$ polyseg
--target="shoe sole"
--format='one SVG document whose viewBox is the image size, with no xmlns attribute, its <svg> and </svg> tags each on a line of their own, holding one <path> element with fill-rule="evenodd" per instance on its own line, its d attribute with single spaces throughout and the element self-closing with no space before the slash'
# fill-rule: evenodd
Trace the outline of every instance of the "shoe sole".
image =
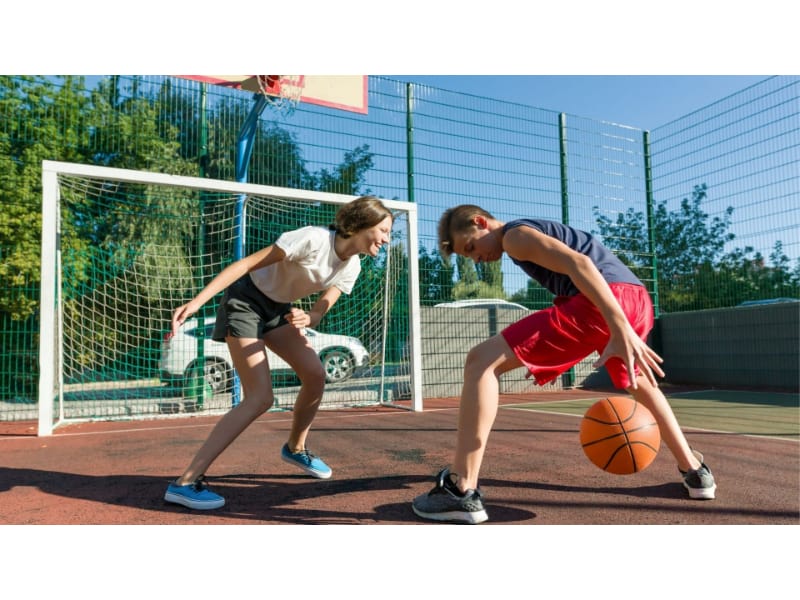
<svg viewBox="0 0 800 600">
<path fill-rule="evenodd" d="M 443 522 L 456 522 L 468 524 L 478 524 L 488 520 L 488 516 L 485 510 L 471 512 L 457 511 L 453 511 L 438 513 L 427 513 L 418 509 L 412 504 L 412 509 L 415 514 L 420 517 L 426 519 Z"/>
<path fill-rule="evenodd" d="M 223 499 L 211 502 L 197 502 L 180 495 L 169 492 L 167 492 L 164 497 L 164 501 L 180 505 L 197 510 L 210 510 L 220 508 L 225 505 L 225 500 Z"/>
<path fill-rule="evenodd" d="M 687 490 L 691 499 L 697 499 L 708 500 L 715 499 L 715 495 L 716 485 L 712 487 L 708 488 L 693 488 L 689 486 L 684 482 L 684 486 Z"/>
<path fill-rule="evenodd" d="M 322 472 L 305 466 L 281 454 L 282 460 L 301 469 L 310 475 L 316 478 L 321 479 L 329 479 L 332 475 L 332 469 L 326 472 Z"/>
</svg>

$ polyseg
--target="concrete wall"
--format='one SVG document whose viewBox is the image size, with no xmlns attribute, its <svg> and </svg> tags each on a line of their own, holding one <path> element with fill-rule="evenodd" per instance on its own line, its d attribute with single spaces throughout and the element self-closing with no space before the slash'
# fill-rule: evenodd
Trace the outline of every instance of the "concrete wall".
<svg viewBox="0 0 800 600">
<path fill-rule="evenodd" d="M 658 344 L 665 363 L 666 380 L 671 383 L 726 386 L 763 387 L 797 390 L 800 385 L 800 303 L 781 303 L 771 305 L 749 306 L 661 315 L 658 324 Z"/>
<path fill-rule="evenodd" d="M 511 308 L 474 308 L 422 307 L 421 312 L 423 398 L 451 397 L 460 395 L 463 383 L 463 370 L 467 354 L 472 347 L 500 332 L 503 328 L 525 316 L 529 311 Z M 521 368 L 505 374 L 501 378 L 501 393 L 517 393 L 563 389 L 571 386 L 567 375 L 545 386 L 537 386 L 532 378 L 526 379 L 527 370 Z M 593 355 L 575 367 L 573 385 L 581 385 L 584 379 L 597 372 L 590 367 L 598 355 Z"/>
<path fill-rule="evenodd" d="M 797 390 L 800 385 L 800 303 L 781 304 L 698 311 L 661 315 L 650 343 L 665 359 L 666 382 L 678 384 L 692 384 L 722 387 L 736 386 L 776 388 Z M 526 315 L 527 311 L 510 309 L 423 307 L 421 311 L 423 398 L 460 396 L 463 383 L 463 370 L 467 353 L 472 347 L 498 333 L 506 326 Z M 566 375 L 546 386 L 537 386 L 532 378 L 526 379 L 526 369 L 518 369 L 501 376 L 501 393 L 525 393 L 563 389 L 571 387 L 609 388 L 611 383 L 605 369 L 594 370 L 591 365 L 597 357 L 596 353 L 575 366 L 572 377 Z"/>
</svg>

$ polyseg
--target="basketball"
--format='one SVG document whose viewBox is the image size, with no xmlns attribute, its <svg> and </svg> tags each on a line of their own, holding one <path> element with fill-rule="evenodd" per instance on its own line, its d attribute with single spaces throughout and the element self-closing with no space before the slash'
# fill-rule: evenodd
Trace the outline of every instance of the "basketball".
<svg viewBox="0 0 800 600">
<path fill-rule="evenodd" d="M 658 452 L 661 440 L 659 428 L 651 412 L 646 408 L 629 397 L 608 397 L 593 404 L 585 413 L 580 426 L 580 441 L 585 454 L 594 465 L 609 473 L 623 475 L 637 473 L 648 467 L 654 460 Z"/>
</svg>

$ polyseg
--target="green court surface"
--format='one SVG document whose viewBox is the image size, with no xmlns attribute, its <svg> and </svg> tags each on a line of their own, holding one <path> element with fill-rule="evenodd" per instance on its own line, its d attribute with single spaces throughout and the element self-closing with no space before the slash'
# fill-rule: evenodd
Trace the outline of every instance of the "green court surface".
<svg viewBox="0 0 800 600">
<path fill-rule="evenodd" d="M 718 431 L 748 435 L 767 436 L 788 439 L 800 440 L 800 395 L 793 393 L 711 390 L 667 394 L 668 400 L 682 428 Z M 621 394 L 603 394 L 593 399 L 573 400 L 515 405 L 516 408 L 581 416 L 596 400 L 609 395 L 625 395 Z"/>
</svg>

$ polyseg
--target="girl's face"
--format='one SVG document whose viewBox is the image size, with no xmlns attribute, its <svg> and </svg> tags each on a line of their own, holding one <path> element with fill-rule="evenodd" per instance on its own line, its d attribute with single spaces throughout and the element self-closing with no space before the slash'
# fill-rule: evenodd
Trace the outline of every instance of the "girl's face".
<svg viewBox="0 0 800 600">
<path fill-rule="evenodd" d="M 372 227 L 360 231 L 353 236 L 357 241 L 357 246 L 359 254 L 367 254 L 373 257 L 377 256 L 380 249 L 384 244 L 388 244 L 390 240 L 390 234 L 392 226 L 392 218 L 388 215 L 384 220 Z"/>
</svg>

